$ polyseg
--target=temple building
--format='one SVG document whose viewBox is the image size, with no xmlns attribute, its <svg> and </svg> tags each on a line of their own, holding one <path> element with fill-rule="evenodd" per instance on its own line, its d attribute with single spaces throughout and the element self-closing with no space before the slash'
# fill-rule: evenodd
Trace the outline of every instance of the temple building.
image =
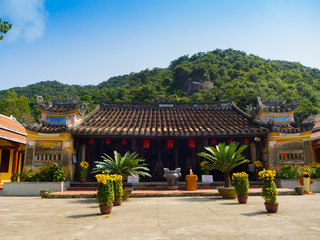
<svg viewBox="0 0 320 240">
<path fill-rule="evenodd" d="M 87 106 L 79 104 L 79 98 L 54 100 L 45 104 L 40 96 L 37 100 L 42 115 L 41 124 L 25 123 L 28 138 L 25 161 L 25 169 L 38 168 L 48 160 L 60 162 L 69 174 L 70 180 L 77 180 L 79 176 L 79 163 L 86 160 L 89 164 L 89 174 L 95 165 L 94 162 L 100 160 L 103 153 L 113 156 L 115 150 L 123 154 L 125 151 L 137 152 L 141 158 L 145 159 L 153 179 L 142 179 L 142 181 L 163 181 L 163 167 L 173 169 L 180 166 L 183 175 L 188 173 L 190 166 L 196 174 L 201 175 L 200 163 L 203 159 L 196 154 L 204 150 L 204 146 L 213 146 L 221 142 L 230 143 L 235 140 L 241 144 L 249 144 L 243 155 L 252 162 L 240 166 L 235 170 L 249 172 L 249 165 L 258 160 L 262 161 L 266 167 L 275 168 L 285 161 L 289 161 L 293 164 L 305 164 L 312 160 L 310 142 L 310 136 L 314 121 L 300 125 L 293 124 L 295 104 L 287 105 L 276 102 L 266 102 L 259 98 L 259 106 L 250 108 L 250 115 L 243 112 L 231 102 L 213 103 L 137 103 L 109 102 L 102 100 L 98 106 L 88 114 L 84 115 Z M 222 174 L 214 172 L 216 179 L 222 178 Z M 87 179 L 94 181 L 94 175 L 89 175 Z M 283 153 L 288 155 L 287 159 L 283 159 Z"/>
<path fill-rule="evenodd" d="M 294 123 L 294 113 L 299 101 L 294 101 L 291 103 L 287 104 L 282 101 L 276 100 L 264 100 L 258 96 L 258 106 L 255 108 L 252 107 L 248 109 L 250 113 L 255 119 L 268 125 L 269 130 L 267 134 L 267 148 L 263 159 L 268 165 L 267 167 L 271 169 L 277 169 L 285 164 L 296 165 L 304 165 L 313 162 L 312 158 L 311 141 L 310 136 L 315 123 L 314 117 L 310 117 L 301 124 Z"/>
<path fill-rule="evenodd" d="M 316 118 L 316 122 L 313 129 L 312 130 L 311 138 L 311 142 L 313 157 L 313 161 L 319 163 L 320 163 L 320 115 L 317 115 Z"/>
<path fill-rule="evenodd" d="M 25 128 L 13 117 L 8 117 L 0 114 L 0 184 L 6 182 L 10 182 L 11 176 L 14 173 L 20 173 L 23 168 L 24 162 L 24 154 L 27 138 L 27 134 Z"/>
</svg>

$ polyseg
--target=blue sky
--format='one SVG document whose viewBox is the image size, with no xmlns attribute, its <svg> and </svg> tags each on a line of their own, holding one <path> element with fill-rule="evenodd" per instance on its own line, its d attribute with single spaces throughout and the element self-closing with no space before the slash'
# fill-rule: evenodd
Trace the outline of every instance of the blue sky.
<svg viewBox="0 0 320 240">
<path fill-rule="evenodd" d="M 224 49 L 231 48 L 244 51 L 264 58 L 299 62 L 306 66 L 320 69 L 320 1 L 314 0 L 242 0 L 126 0 L 0 0 L 0 18 L 11 22 L 13 27 L 0 42 L 0 89 L 7 89 L 13 87 L 21 87 L 41 81 L 56 80 L 63 83 L 84 85 L 91 84 L 95 85 L 113 76 L 122 75 L 156 67 L 167 67 L 171 61 L 183 55 L 209 51 L 219 48 Z"/>
</svg>

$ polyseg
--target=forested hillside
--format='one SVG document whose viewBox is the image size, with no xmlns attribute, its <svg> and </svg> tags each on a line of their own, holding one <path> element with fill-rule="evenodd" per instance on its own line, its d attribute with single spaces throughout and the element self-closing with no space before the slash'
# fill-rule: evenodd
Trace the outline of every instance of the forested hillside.
<svg viewBox="0 0 320 240">
<path fill-rule="evenodd" d="M 246 111 L 246 105 L 251 104 L 257 105 L 257 95 L 267 99 L 283 99 L 283 101 L 289 102 L 296 98 L 300 99 L 296 115 L 297 121 L 301 121 L 309 115 L 320 113 L 319 93 L 320 87 L 320 70 L 303 66 L 299 63 L 264 59 L 254 55 L 248 55 L 244 52 L 230 49 L 224 50 L 219 49 L 206 53 L 201 52 L 192 56 L 183 56 L 171 62 L 170 66 L 164 69 L 156 68 L 126 75 L 111 78 L 95 86 L 91 85 L 86 86 L 61 84 L 57 81 L 46 81 L 31 85 L 0 91 L 0 112 L 7 115 L 13 114 L 19 120 L 23 112 L 30 112 L 35 119 L 39 119 L 39 113 L 35 100 L 37 95 L 41 95 L 48 100 L 52 96 L 65 98 L 76 95 L 80 96 L 81 100 L 90 104 L 89 110 L 94 108 L 99 102 L 101 97 L 111 101 L 133 101 L 137 102 L 146 101 L 190 101 L 195 102 L 206 101 L 225 101 L 231 98 L 242 110 Z M 186 80 L 191 80 L 195 82 L 202 82 L 209 81 L 213 83 L 213 87 L 188 96 L 182 90 Z"/>
</svg>

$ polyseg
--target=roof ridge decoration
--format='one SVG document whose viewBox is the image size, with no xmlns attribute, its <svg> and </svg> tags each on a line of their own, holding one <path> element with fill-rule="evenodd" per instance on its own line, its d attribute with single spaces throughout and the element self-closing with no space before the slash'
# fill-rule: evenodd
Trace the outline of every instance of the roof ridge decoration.
<svg viewBox="0 0 320 240">
<path fill-rule="evenodd" d="M 76 96 L 64 99 L 63 98 L 59 98 L 51 97 L 51 101 L 45 102 L 42 96 L 42 95 L 36 97 L 36 100 L 38 104 L 39 108 L 47 111 L 58 112 L 62 112 L 71 111 L 77 108 L 79 113 L 82 117 L 83 116 L 87 109 L 87 103 L 83 103 L 83 104 L 79 106 L 80 102 L 80 97 Z"/>
<path fill-rule="evenodd" d="M 264 110 L 272 112 L 285 112 L 292 111 L 296 109 L 299 103 L 299 100 L 297 99 L 293 99 L 292 102 L 288 103 L 286 103 L 284 99 L 275 99 L 277 100 L 263 99 L 263 98 L 259 96 L 257 99 L 258 101 L 258 106 L 256 107 L 251 105 L 247 105 L 247 109 L 251 116 L 254 116 L 258 114 L 260 110 Z"/>
<path fill-rule="evenodd" d="M 192 109 L 231 109 L 233 104 L 231 101 L 223 102 L 204 102 L 200 103 L 192 102 L 117 102 L 107 101 L 103 99 L 102 99 L 100 103 L 100 107 L 103 108 L 114 108 L 135 109 L 142 109 L 151 108 L 155 109 L 164 108 L 176 108 L 185 109 L 183 108 Z"/>
</svg>

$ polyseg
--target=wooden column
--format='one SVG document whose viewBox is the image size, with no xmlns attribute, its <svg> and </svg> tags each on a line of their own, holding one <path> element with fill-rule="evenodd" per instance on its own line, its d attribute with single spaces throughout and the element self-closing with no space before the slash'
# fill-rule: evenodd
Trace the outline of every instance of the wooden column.
<svg viewBox="0 0 320 240">
<path fill-rule="evenodd" d="M 19 144 L 15 144 L 14 146 L 14 150 L 13 163 L 12 173 L 17 173 L 18 167 L 18 163 L 19 151 L 21 150 L 21 146 Z"/>
</svg>

